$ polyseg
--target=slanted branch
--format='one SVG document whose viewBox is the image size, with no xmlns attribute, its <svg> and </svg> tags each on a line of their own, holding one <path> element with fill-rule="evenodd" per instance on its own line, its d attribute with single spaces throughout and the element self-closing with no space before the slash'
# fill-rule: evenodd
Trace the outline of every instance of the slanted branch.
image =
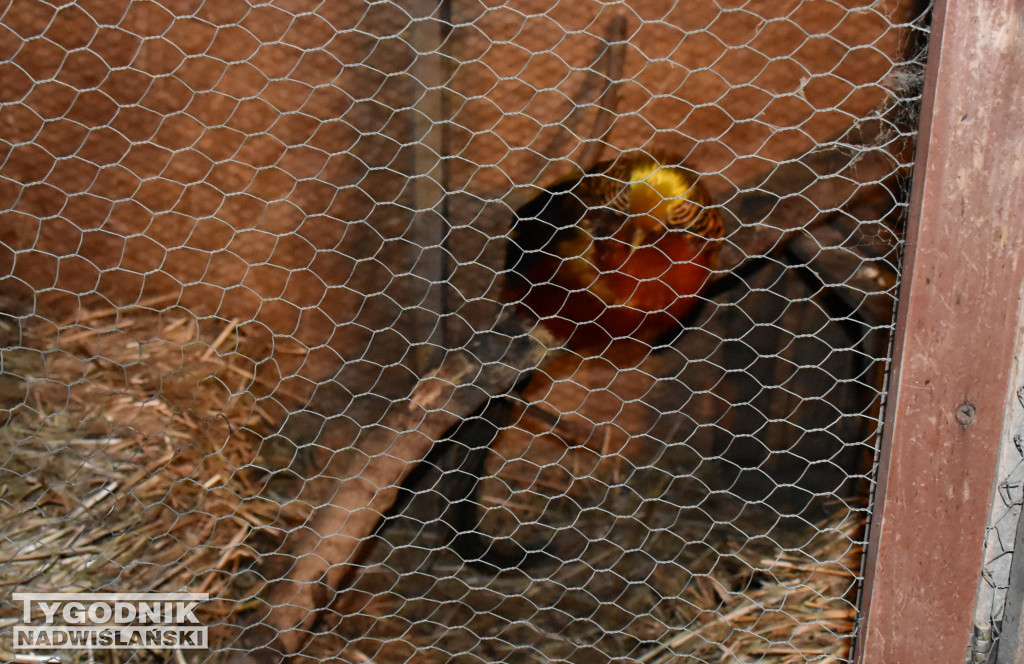
<svg viewBox="0 0 1024 664">
<path fill-rule="evenodd" d="M 277 557 L 288 557 L 292 562 L 285 578 L 273 582 L 265 596 L 265 609 L 246 637 L 247 644 L 268 646 L 253 656 L 270 661 L 301 649 L 317 619 L 319 610 L 329 606 L 337 591 L 346 584 L 361 545 L 373 534 L 382 515 L 392 507 L 404 479 L 453 425 L 479 409 L 488 398 L 505 393 L 548 355 L 550 342 L 542 331 L 527 333 L 523 319 L 505 318 L 494 329 L 477 335 L 466 347 L 447 353 L 440 366 L 418 383 L 407 400 L 394 403 L 379 425 L 370 429 L 350 446 L 342 446 L 326 470 L 334 485 L 328 489 L 330 501 L 315 508 L 305 527 L 290 530 Z"/>
</svg>

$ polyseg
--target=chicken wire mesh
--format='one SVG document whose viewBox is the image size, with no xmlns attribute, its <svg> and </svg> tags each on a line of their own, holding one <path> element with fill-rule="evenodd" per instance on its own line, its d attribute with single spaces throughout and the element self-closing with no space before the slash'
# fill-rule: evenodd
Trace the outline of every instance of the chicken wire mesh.
<svg viewBox="0 0 1024 664">
<path fill-rule="evenodd" d="M 983 563 L 974 618 L 974 626 L 968 662 L 992 661 L 997 653 L 1004 624 L 1010 622 L 1010 630 L 1018 630 L 1019 609 L 1011 609 L 1011 604 L 1017 604 L 1012 587 L 1014 574 L 1011 570 L 1014 564 L 1019 565 L 1019 558 L 1015 563 L 1013 556 L 1018 535 L 1024 487 L 1024 383 L 1019 365 L 1011 379 L 1015 397 L 1007 407 L 1005 441 L 1009 443 L 1002 446 L 998 463 L 993 504 L 986 526 Z M 1016 633 L 1011 633 L 1010 653 L 1019 637 Z"/>
<path fill-rule="evenodd" d="M 108 0 L 62 4 L 12 0 L 2 9 L 2 161 L 0 493 L 0 645 L 8 658 L 213 661 L 280 658 L 284 654 L 355 662 L 444 661 L 840 661 L 850 658 L 894 303 L 928 13 L 924 3 L 884 1 L 574 3 L 431 1 L 375 3 Z M 12 629 L 25 621 L 13 592 L 209 592 L 197 615 L 210 630 L 210 649 L 50 650 L 15 644 Z M 627 251 L 617 264 L 586 267 L 607 246 Z M 626 328 L 566 293 L 591 293 Z M 665 289 L 689 304 L 630 299 Z M 703 262 L 703 271 L 680 286 L 677 269 Z"/>
</svg>

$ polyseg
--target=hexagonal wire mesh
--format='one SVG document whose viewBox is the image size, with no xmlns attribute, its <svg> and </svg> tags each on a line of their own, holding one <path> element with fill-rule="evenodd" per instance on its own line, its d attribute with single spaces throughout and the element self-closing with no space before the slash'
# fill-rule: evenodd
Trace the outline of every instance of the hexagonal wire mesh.
<svg viewBox="0 0 1024 664">
<path fill-rule="evenodd" d="M 993 648 L 993 640 L 998 641 L 1001 628 L 1007 620 L 1007 598 L 1012 596 L 1011 583 L 1011 567 L 1024 498 L 1021 493 L 1024 488 L 1024 377 L 1019 366 L 1012 379 L 1016 394 L 1008 409 L 1006 438 L 1013 444 L 1003 446 L 1000 453 L 995 498 L 986 528 L 983 564 L 979 594 L 974 620 L 976 626 L 972 646 L 974 661 L 983 661 L 981 654 L 988 655 Z M 1008 619 L 1015 628 L 1020 616 L 1012 615 Z M 1020 637 L 1011 632 L 1011 638 L 1016 643 Z"/>
<path fill-rule="evenodd" d="M 2 161 L 0 446 L 2 650 L 11 652 L 15 591 L 209 592 L 199 616 L 211 629 L 211 651 L 65 651 L 65 659 L 222 661 L 255 650 L 271 661 L 284 651 L 348 661 L 834 661 L 849 658 L 886 365 L 929 7 L 895 0 L 708 1 L 632 3 L 432 0 L 378 3 L 104 0 L 65 4 L 11 0 L 2 11 Z M 701 206 L 686 172 L 666 167 L 686 163 L 709 196 Z M 633 166 L 610 173 L 597 165 L 627 154 Z M 591 324 L 576 335 L 557 318 Z M 651 157 L 667 168 L 638 168 Z"/>
</svg>

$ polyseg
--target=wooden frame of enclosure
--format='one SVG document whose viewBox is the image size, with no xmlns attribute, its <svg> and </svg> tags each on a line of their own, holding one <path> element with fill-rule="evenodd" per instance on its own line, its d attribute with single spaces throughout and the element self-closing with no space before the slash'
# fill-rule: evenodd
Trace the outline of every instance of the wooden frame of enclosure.
<svg viewBox="0 0 1024 664">
<path fill-rule="evenodd" d="M 1021 218 L 1024 138 L 1024 63 L 1018 53 L 1024 38 L 1024 6 L 1020 1 L 938 0 L 934 13 L 906 247 L 904 281 L 899 302 L 891 389 L 884 436 L 876 504 L 870 536 L 857 663 L 962 663 L 967 652 L 981 567 L 986 516 L 990 507 L 1000 444 L 1021 318 L 1021 287 L 1024 280 L 1024 223 Z"/>
</svg>

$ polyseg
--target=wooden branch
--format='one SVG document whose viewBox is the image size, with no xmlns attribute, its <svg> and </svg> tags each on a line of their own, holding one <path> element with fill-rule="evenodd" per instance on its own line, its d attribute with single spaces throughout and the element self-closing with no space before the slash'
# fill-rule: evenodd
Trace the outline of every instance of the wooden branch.
<svg viewBox="0 0 1024 664">
<path fill-rule="evenodd" d="M 350 445 L 337 445 L 338 452 L 326 473 L 333 479 L 332 501 L 317 507 L 304 527 L 291 530 L 281 548 L 293 562 L 287 577 L 273 582 L 265 597 L 266 608 L 257 623 L 248 628 L 242 642 L 251 648 L 261 647 L 250 655 L 256 661 L 279 661 L 282 655 L 297 653 L 310 635 L 320 610 L 330 605 L 337 591 L 345 585 L 358 547 L 373 533 L 381 517 L 394 504 L 401 482 L 452 425 L 476 411 L 489 397 L 507 392 L 524 374 L 539 365 L 553 343 L 542 331 L 528 333 L 521 318 L 504 318 L 493 330 L 479 334 L 464 348 L 448 353 L 438 369 L 420 381 L 408 399 L 394 404 L 380 424 Z"/>
</svg>

